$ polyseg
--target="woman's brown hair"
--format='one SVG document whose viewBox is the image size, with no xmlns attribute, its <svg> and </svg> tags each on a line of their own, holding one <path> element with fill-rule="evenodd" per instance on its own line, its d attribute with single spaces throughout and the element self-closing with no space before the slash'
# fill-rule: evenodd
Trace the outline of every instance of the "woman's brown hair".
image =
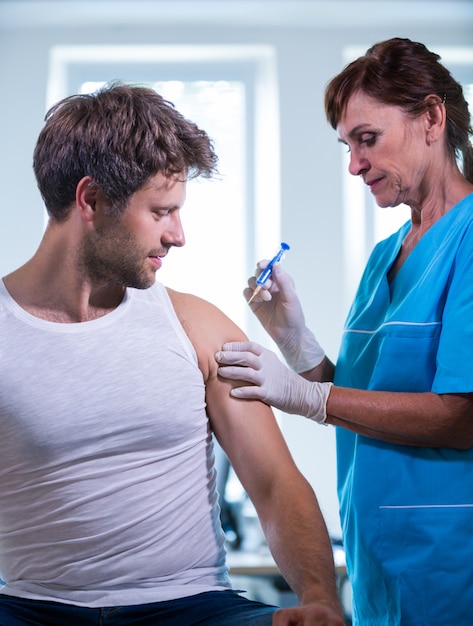
<svg viewBox="0 0 473 626">
<path fill-rule="evenodd" d="M 424 44 L 401 38 L 393 38 L 374 45 L 362 56 L 348 65 L 328 83 L 325 92 L 325 110 L 327 119 L 333 128 L 337 127 L 351 97 L 355 92 L 362 92 L 384 104 L 401 107 L 414 116 L 418 115 L 433 102 L 429 96 L 438 96 L 435 102 L 441 101 L 446 106 L 446 144 L 451 158 L 460 160 L 464 175 L 469 181 L 473 183 L 473 148 L 470 141 L 472 133 L 470 112 L 461 86 L 440 62 L 440 56 L 428 50 Z"/>
</svg>

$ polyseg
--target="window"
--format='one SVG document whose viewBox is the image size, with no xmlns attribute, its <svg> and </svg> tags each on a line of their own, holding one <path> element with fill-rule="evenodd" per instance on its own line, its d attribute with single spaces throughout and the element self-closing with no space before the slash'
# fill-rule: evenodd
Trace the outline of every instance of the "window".
<svg viewBox="0 0 473 626">
<path fill-rule="evenodd" d="M 175 105 L 178 110 L 205 130 L 213 140 L 219 159 L 219 178 L 209 181 L 203 180 L 189 181 L 186 203 L 181 213 L 187 241 L 183 248 L 172 250 L 157 276 L 161 282 L 180 291 L 192 292 L 211 301 L 225 312 L 248 333 L 255 322 L 249 314 L 242 293 L 247 277 L 253 270 L 257 259 L 267 255 L 279 244 L 279 188 L 277 183 L 279 172 L 278 110 L 276 94 L 275 61 L 272 48 L 264 46 L 62 46 L 52 49 L 47 106 L 67 95 L 81 91 L 89 93 L 105 82 L 117 79 L 151 86 Z"/>
</svg>

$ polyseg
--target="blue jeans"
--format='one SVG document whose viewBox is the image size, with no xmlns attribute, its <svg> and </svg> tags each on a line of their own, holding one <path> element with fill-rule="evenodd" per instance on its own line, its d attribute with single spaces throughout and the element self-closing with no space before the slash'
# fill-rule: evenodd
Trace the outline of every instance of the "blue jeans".
<svg viewBox="0 0 473 626">
<path fill-rule="evenodd" d="M 233 591 L 229 590 L 209 592 L 175 600 L 132 606 L 122 606 L 99 608 L 91 608 L 52 602 L 24 599 L 0 594 L 0 626 L 198 626 L 242 626 L 251 624 L 253 626 L 271 626 L 274 607 L 250 600 Z"/>
</svg>

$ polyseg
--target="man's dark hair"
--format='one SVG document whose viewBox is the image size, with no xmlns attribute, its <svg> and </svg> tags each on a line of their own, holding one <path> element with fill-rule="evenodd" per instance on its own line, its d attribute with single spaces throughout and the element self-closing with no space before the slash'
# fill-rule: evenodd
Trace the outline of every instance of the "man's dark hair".
<svg viewBox="0 0 473 626">
<path fill-rule="evenodd" d="M 126 207 L 128 198 L 147 182 L 149 178 L 159 173 L 167 177 L 180 176 L 189 179 L 201 176 L 210 179 L 216 172 L 217 158 L 208 135 L 176 110 L 173 104 L 165 100 L 151 88 L 114 82 L 91 94 L 69 96 L 52 107 L 45 116 L 46 123 L 40 134 L 34 151 L 33 166 L 38 186 L 50 217 L 58 221 L 66 219 L 75 197 L 77 184 L 84 176 L 90 176 L 109 202 L 111 208 L 119 212 Z"/>
</svg>

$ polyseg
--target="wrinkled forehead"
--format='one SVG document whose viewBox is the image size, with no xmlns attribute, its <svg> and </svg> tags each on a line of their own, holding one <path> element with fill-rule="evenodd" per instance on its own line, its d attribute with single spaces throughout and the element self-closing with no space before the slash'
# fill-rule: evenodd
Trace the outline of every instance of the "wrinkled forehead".
<svg viewBox="0 0 473 626">
<path fill-rule="evenodd" d="M 361 91 L 358 91 L 349 98 L 341 115 L 337 127 L 337 131 L 341 140 L 346 141 L 358 135 L 368 129 L 379 131 L 389 126 L 394 122 L 399 123 L 404 119 L 404 112 L 400 107 L 385 104 Z"/>
</svg>

